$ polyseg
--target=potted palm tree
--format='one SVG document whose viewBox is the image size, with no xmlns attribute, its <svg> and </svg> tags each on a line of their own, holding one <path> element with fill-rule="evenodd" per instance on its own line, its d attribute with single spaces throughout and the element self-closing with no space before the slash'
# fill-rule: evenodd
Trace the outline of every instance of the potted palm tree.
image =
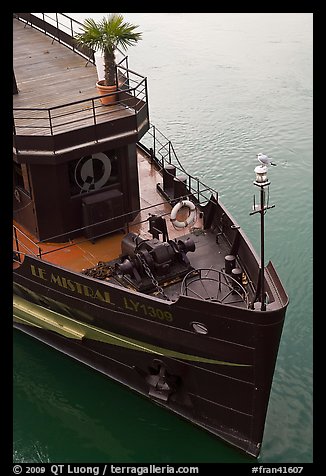
<svg viewBox="0 0 326 476">
<path fill-rule="evenodd" d="M 138 26 L 125 22 L 122 14 L 113 13 L 97 21 L 91 18 L 86 18 L 82 26 L 82 32 L 75 35 L 75 38 L 78 44 L 87 46 L 96 51 L 99 50 L 103 54 L 104 62 L 104 80 L 101 80 L 96 83 L 100 95 L 111 93 L 117 90 L 116 77 L 116 72 L 115 53 L 117 48 L 120 47 L 124 50 L 138 42 L 141 38 L 142 33 L 134 31 Z M 115 95 L 111 96 L 103 97 L 101 99 L 102 104 L 109 104 L 115 101 Z"/>
</svg>

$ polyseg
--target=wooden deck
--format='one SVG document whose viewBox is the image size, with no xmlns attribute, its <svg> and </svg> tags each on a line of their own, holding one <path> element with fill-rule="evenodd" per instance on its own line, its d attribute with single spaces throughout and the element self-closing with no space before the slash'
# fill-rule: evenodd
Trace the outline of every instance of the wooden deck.
<svg viewBox="0 0 326 476">
<path fill-rule="evenodd" d="M 13 62 L 19 94 L 14 96 L 14 107 L 32 108 L 41 107 L 47 108 L 88 98 L 97 95 L 95 84 L 97 80 L 96 67 L 90 63 L 86 64 L 85 59 L 32 27 L 14 18 L 13 23 Z M 45 56 L 47 64 L 44 68 Z"/>
<path fill-rule="evenodd" d="M 113 106 L 102 106 L 99 100 L 95 100 L 95 108 L 93 112 L 93 103 L 89 99 L 98 95 L 96 87 L 97 75 L 96 67 L 68 48 L 28 25 L 14 18 L 13 23 L 13 63 L 19 94 L 13 96 L 14 117 L 17 135 L 47 135 L 59 133 L 94 124 L 94 120 L 99 123 L 134 114 L 134 111 L 121 104 L 117 104 Z M 50 128 L 48 108 L 62 106 L 66 104 L 84 100 L 88 101 L 71 106 L 62 107 L 51 112 L 51 119 L 52 133 Z M 43 108 L 43 111 L 21 111 L 17 108 Z"/>
</svg>

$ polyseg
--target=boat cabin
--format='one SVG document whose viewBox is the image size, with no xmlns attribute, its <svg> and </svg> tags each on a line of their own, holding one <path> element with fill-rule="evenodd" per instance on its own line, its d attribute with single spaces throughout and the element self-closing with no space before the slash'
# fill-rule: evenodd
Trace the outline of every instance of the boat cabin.
<svg viewBox="0 0 326 476">
<path fill-rule="evenodd" d="M 120 216 L 140 208 L 136 144 L 149 128 L 146 78 L 129 70 L 126 62 L 117 66 L 119 93 L 115 95 L 113 105 L 103 106 L 96 93 L 97 74 L 91 51 L 86 57 L 77 55 L 70 35 L 65 38 L 68 48 L 63 48 L 61 44 L 51 41 L 51 25 L 33 16 L 33 29 L 26 21 L 33 47 L 24 50 L 24 23 L 14 21 L 14 133 L 13 137 L 14 187 L 13 207 L 15 220 L 40 241 L 65 241 L 74 237 L 74 231 L 84 227 L 85 237 L 108 233 L 124 226 Z M 46 55 L 51 81 L 46 90 L 43 86 L 47 73 L 41 60 Z M 47 28 L 47 35 L 40 43 L 37 29 Z M 26 57 L 33 68 L 33 77 L 29 78 L 31 68 L 26 67 Z M 36 98 L 34 92 L 38 85 L 40 93 Z M 105 220 L 102 224 L 95 227 L 91 225 Z M 114 216 L 117 220 L 106 221 Z M 38 63 L 40 70 L 35 73 Z M 63 69 L 62 62 L 67 66 Z"/>
<path fill-rule="evenodd" d="M 85 228 L 86 237 L 90 238 L 94 235 L 104 234 L 124 226 L 121 218 L 110 222 L 108 218 L 114 218 L 140 208 L 136 147 L 134 143 L 123 147 L 88 154 L 78 153 L 76 158 L 67 158 L 64 162 L 54 163 L 31 163 L 27 162 L 19 163 L 14 159 L 14 206 L 15 220 L 20 223 L 39 240 L 65 241 L 74 236 L 73 230 Z M 90 226 L 101 221 L 106 221 L 102 225 Z"/>
</svg>

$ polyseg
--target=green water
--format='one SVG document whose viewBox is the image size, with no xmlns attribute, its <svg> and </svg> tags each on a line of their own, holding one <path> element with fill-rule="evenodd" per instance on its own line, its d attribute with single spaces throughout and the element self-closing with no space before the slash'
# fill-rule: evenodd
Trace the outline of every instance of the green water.
<svg viewBox="0 0 326 476">
<path fill-rule="evenodd" d="M 271 190 L 270 203 L 277 205 L 266 215 L 266 259 L 272 260 L 290 297 L 290 301 L 278 357 L 266 423 L 260 462 L 301 463 L 312 461 L 312 14 L 280 14 L 130 13 L 125 15 L 129 21 L 139 24 L 144 40 L 129 52 L 130 68 L 148 76 L 151 121 L 171 139 L 179 158 L 189 171 L 220 191 L 220 197 L 259 251 L 259 218 L 250 216 L 254 188 L 252 184 L 257 151 L 272 156 L 278 165 L 270 170 Z M 14 460 L 30 462 L 243 462 L 249 459 L 208 434 L 99 374 L 27 337 L 14 332 Z M 76 19 L 103 14 L 73 14 Z"/>
</svg>

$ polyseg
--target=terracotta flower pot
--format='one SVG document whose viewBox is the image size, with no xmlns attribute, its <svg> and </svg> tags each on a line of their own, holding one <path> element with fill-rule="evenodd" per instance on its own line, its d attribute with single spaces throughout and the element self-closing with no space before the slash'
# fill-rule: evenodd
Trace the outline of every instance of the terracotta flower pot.
<svg viewBox="0 0 326 476">
<path fill-rule="evenodd" d="M 96 83 L 96 86 L 100 95 L 102 95 L 102 96 L 106 94 L 111 93 L 117 90 L 117 86 L 116 85 L 112 86 L 106 86 L 103 84 L 105 80 L 101 80 Z M 110 95 L 112 96 L 105 97 L 101 97 L 100 100 L 103 105 L 111 105 L 117 102 L 117 95 Z"/>
</svg>

